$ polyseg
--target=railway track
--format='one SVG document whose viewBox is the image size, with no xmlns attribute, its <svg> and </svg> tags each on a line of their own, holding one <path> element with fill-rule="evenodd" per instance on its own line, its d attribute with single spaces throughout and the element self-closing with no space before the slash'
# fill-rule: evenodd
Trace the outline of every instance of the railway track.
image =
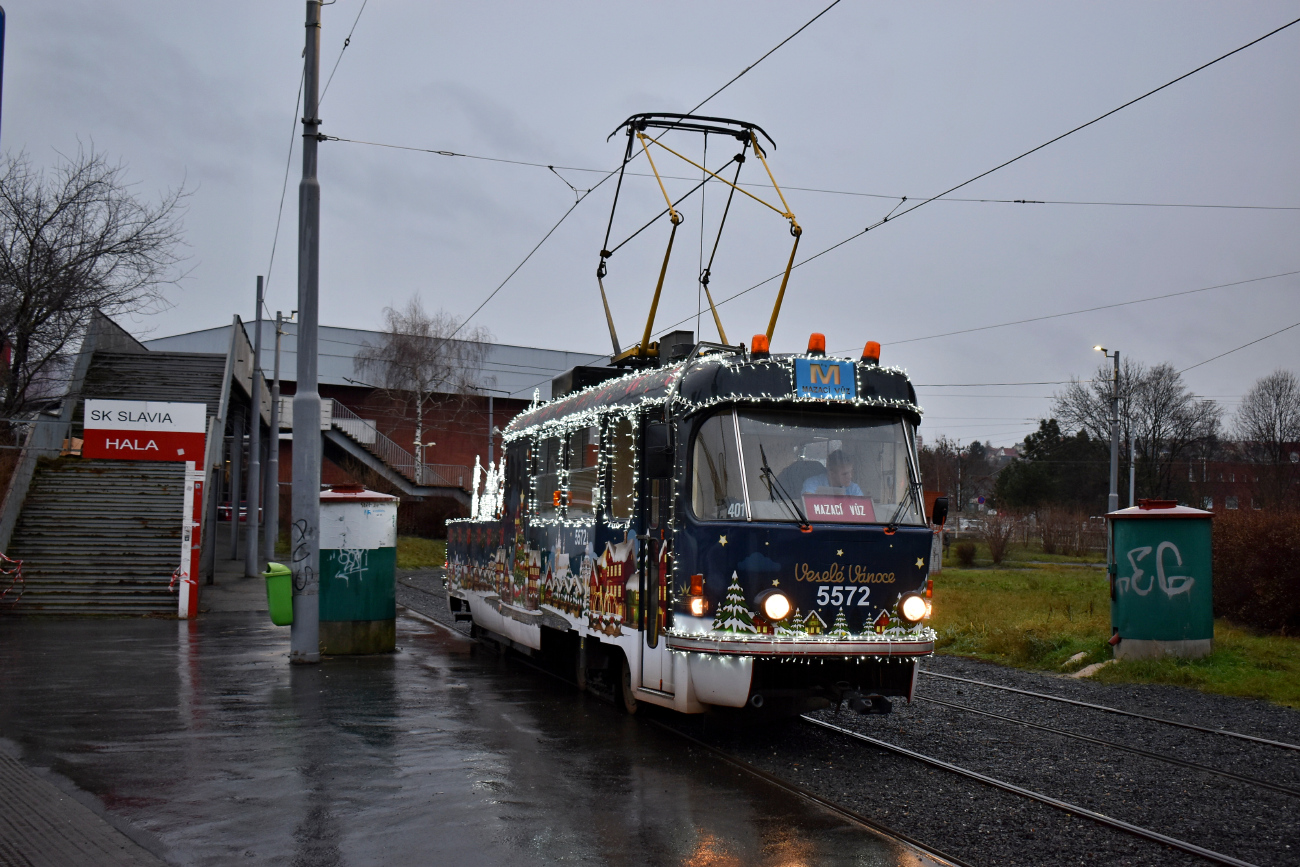
<svg viewBox="0 0 1300 867">
<path fill-rule="evenodd" d="M 965 779 L 967 786 L 989 787 L 1089 823 L 1118 835 L 1136 838 L 1181 855 L 1197 857 L 1211 863 L 1244 867 L 1258 867 L 1255 863 L 1058 798 L 834 724 L 805 716 L 802 723 L 865 747 L 870 747 L 896 756 L 896 760 L 917 762 L 937 771 Z M 778 768 L 764 769 L 745 759 L 752 756 L 741 757 L 680 730 L 669 722 L 649 718 L 647 722 L 794 797 L 819 805 L 829 812 L 919 852 L 939 864 L 962 865 L 968 863 L 883 822 L 787 779 Z M 1123 752 L 1290 797 L 1300 796 L 1300 789 L 1107 740 L 937 698 L 918 696 L 919 700 L 949 709 Z M 1275 749 L 1294 750 L 1296 745 L 1237 732 L 1186 723 L 979 680 L 924 671 L 934 677 L 1027 696 L 1216 735 Z M 571 686 L 573 680 L 521 657 L 523 663 Z"/>
<path fill-rule="evenodd" d="M 921 673 L 927 676 L 970 684 L 1036 698 L 1167 725 L 1236 739 L 1290 751 L 1300 751 L 1300 745 L 1283 742 L 1223 729 L 1219 729 L 1127 711 L 1117 708 L 993 683 L 934 672 L 922 668 Z"/>
<path fill-rule="evenodd" d="M 1268 789 L 1299 798 L 1300 790 L 1268 781 L 1181 759 L 1108 740 L 1032 722 L 939 699 L 917 696 L 917 700 L 1024 726 L 1049 733 L 1122 751 L 1237 781 L 1249 785 Z"/>
<path fill-rule="evenodd" d="M 765 771 L 725 751 L 721 750 L 658 720 L 647 720 L 650 724 L 681 739 L 731 765 L 787 793 L 806 800 L 850 821 L 868 828 L 886 837 L 900 842 L 923 853 L 938 864 L 956 867 L 971 867 L 969 863 L 942 852 L 934 847 L 874 819 L 868 817 L 832 800 L 823 797 L 801 786 Z"/>
<path fill-rule="evenodd" d="M 872 746 L 915 761 L 1051 807 L 1070 815 L 1090 820 L 1100 825 L 1160 844 L 1186 854 L 1194 855 L 1214 863 L 1236 867 L 1258 867 L 1258 865 L 1103 814 L 921 753 L 808 716 L 804 715 L 800 718 L 808 724 Z"/>
<path fill-rule="evenodd" d="M 767 772 L 736 756 L 702 741 L 660 720 L 646 719 L 647 723 L 686 742 L 749 775 L 788 794 L 812 803 L 838 816 L 923 855 L 933 867 L 973 867 L 969 863 L 946 853 L 893 827 L 864 815 L 838 802 L 821 796 L 800 785 Z M 522 665 L 572 687 L 578 687 L 574 681 L 534 662 L 521 654 L 510 654 Z M 461 637 L 480 644 L 486 643 L 481 639 L 469 636 L 438 618 L 408 606 L 407 611 L 422 619 L 455 632 Z M 429 596 L 435 595 L 429 591 L 407 584 L 409 588 Z"/>
</svg>

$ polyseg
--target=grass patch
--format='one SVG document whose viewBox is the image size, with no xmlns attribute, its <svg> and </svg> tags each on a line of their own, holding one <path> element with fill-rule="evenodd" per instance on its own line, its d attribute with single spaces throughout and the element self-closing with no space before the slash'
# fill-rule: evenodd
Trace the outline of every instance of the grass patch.
<svg viewBox="0 0 1300 867">
<path fill-rule="evenodd" d="M 935 577 L 934 617 L 929 623 L 939 634 L 937 648 L 940 653 L 972 657 L 1022 668 L 1059 671 L 1061 664 L 1079 651 L 1088 654 L 1082 665 L 1111 658 L 1108 585 L 1103 571 L 1060 565 L 1040 565 L 1009 569 L 946 569 Z M 1200 660 L 1170 659 L 1124 662 L 1108 666 L 1095 675 L 1099 681 L 1157 683 L 1184 686 L 1219 694 L 1266 699 L 1285 706 L 1300 708 L 1300 639 L 1258 634 L 1220 619 L 1215 624 L 1214 653 Z"/>
<path fill-rule="evenodd" d="M 1091 551 L 1082 557 L 1059 554 L 1047 554 L 1043 552 L 1040 540 L 1034 539 L 1027 545 L 1013 538 L 1002 566 L 1027 565 L 1031 563 L 1051 563 L 1070 565 L 1105 564 L 1105 552 L 1101 550 Z M 955 547 L 961 541 L 970 541 L 976 544 L 976 565 L 991 566 L 991 557 L 987 544 L 968 535 L 958 539 L 953 539 L 943 559 L 944 568 L 961 568 L 955 552 Z"/>
<path fill-rule="evenodd" d="M 1300 640 L 1281 636 L 1257 634 L 1219 618 L 1215 623 L 1214 651 L 1209 657 L 1188 660 L 1171 658 L 1125 662 L 1102 669 L 1095 678 L 1103 682 L 1132 682 L 1174 684 L 1217 694 L 1264 699 L 1286 706 L 1300 709 Z"/>
<path fill-rule="evenodd" d="M 446 541 L 413 536 L 399 536 L 397 540 L 397 569 L 416 569 L 441 567 L 445 565 L 446 557 Z"/>
</svg>

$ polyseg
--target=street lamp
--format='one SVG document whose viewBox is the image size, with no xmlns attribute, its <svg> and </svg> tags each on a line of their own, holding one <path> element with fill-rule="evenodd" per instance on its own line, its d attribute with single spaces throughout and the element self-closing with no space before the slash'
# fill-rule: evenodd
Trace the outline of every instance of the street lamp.
<svg viewBox="0 0 1300 867">
<path fill-rule="evenodd" d="M 1105 357 L 1113 360 L 1111 431 L 1110 482 L 1108 500 L 1108 512 L 1118 511 L 1119 506 L 1118 479 L 1119 439 L 1119 390 L 1120 356 L 1119 351 L 1111 352 L 1101 345 L 1096 345 L 1094 350 L 1103 352 Z"/>
</svg>

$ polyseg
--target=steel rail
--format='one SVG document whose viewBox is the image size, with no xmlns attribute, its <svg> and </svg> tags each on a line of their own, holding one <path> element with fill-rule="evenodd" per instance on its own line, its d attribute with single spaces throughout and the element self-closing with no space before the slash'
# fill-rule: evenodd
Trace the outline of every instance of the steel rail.
<svg viewBox="0 0 1300 867">
<path fill-rule="evenodd" d="M 1050 733 L 1107 747 L 1195 770 L 1220 776 L 1253 786 L 1265 788 L 1300 798 L 1300 791 L 1286 786 L 1161 754 L 1083 734 L 1027 721 L 1014 717 L 994 713 L 942 700 L 917 695 L 918 700 L 1009 722 Z"/>
<path fill-rule="evenodd" d="M 1054 808 L 1174 849 L 1231 867 L 1259 867 L 1254 864 L 1096 812 L 920 753 L 801 714 L 803 721 L 914 760 L 985 784 L 1006 792 L 1018 795 Z"/>
<path fill-rule="evenodd" d="M 941 864 L 956 867 L 970 867 L 969 863 L 946 854 L 906 834 L 814 793 L 803 787 L 769 773 L 739 758 L 725 752 L 658 720 L 646 719 L 647 723 L 678 737 L 721 760 L 786 792 L 806 800 L 855 823 L 862 825 L 877 833 L 906 844 Z"/>
<path fill-rule="evenodd" d="M 1011 692 L 1037 698 L 1064 703 L 1087 708 L 1164 724 L 1248 741 L 1288 750 L 1300 751 L 1300 745 L 1277 741 L 1223 729 L 1218 729 L 1157 717 L 1150 716 L 1107 706 L 976 680 L 938 673 L 921 669 L 922 674 Z"/>
</svg>

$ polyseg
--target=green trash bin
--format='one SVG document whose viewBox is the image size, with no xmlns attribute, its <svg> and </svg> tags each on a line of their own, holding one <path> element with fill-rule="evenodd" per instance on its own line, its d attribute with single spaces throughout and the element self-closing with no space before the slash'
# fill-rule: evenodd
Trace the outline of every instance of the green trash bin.
<svg viewBox="0 0 1300 867">
<path fill-rule="evenodd" d="M 1143 659 L 1169 655 L 1188 658 L 1206 656 L 1212 651 L 1213 623 L 1211 559 L 1211 512 L 1177 505 L 1173 500 L 1140 500 L 1138 506 L 1107 514 L 1110 523 L 1113 557 L 1110 567 L 1114 656 L 1118 659 Z"/>
<path fill-rule="evenodd" d="M 358 485 L 336 485 L 321 494 L 319 629 L 320 653 L 330 655 L 348 655 L 392 652 L 395 648 L 396 518 L 399 498 L 370 490 Z"/>
<path fill-rule="evenodd" d="M 292 579 L 290 567 L 273 562 L 268 564 L 267 571 L 263 573 L 266 584 L 268 608 L 273 624 L 279 626 L 291 625 L 293 621 L 292 590 Z"/>
</svg>

